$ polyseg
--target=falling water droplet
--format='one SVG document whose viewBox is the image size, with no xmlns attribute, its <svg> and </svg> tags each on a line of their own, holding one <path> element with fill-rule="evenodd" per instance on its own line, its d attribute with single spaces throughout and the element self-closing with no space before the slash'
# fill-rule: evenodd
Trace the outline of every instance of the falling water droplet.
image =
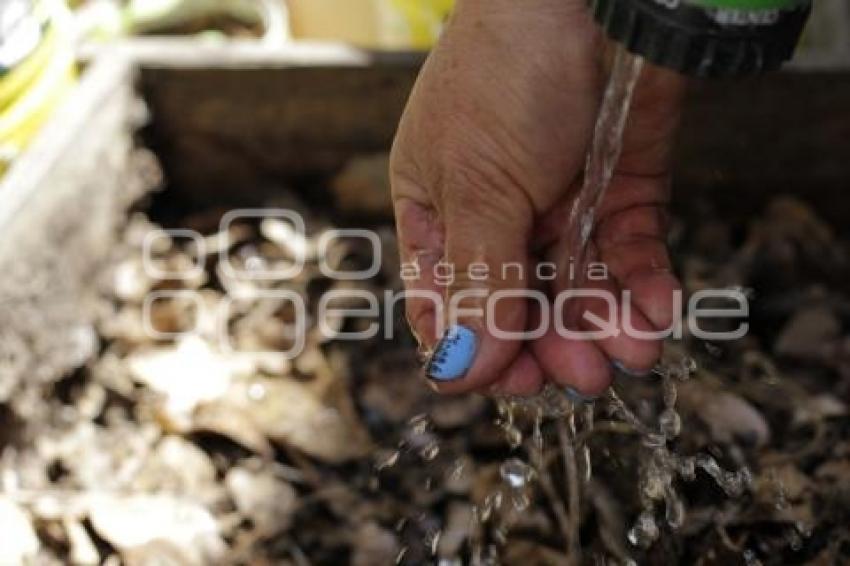
<svg viewBox="0 0 850 566">
<path fill-rule="evenodd" d="M 635 546 L 642 548 L 648 548 L 659 536 L 660 532 L 658 527 L 652 514 L 648 512 L 643 512 L 638 518 L 632 529 L 628 532 L 627 537 L 630 543 Z"/>
<path fill-rule="evenodd" d="M 432 555 L 436 555 L 438 550 L 440 540 L 442 535 L 442 531 L 437 528 L 433 529 L 430 529 L 426 532 L 425 537 L 425 544 L 429 549 Z"/>
<path fill-rule="evenodd" d="M 492 514 L 500 509 L 502 505 L 502 494 L 500 490 L 495 492 L 491 493 L 486 497 L 481 510 L 481 522 L 487 522 L 491 518 Z"/>
<path fill-rule="evenodd" d="M 742 468 L 736 472 L 727 471 L 722 469 L 714 458 L 708 455 L 701 454 L 696 457 L 696 465 L 701 468 L 710 475 L 726 494 L 731 497 L 739 497 L 752 484 L 752 476 L 748 468 Z"/>
<path fill-rule="evenodd" d="M 427 414 L 418 414 L 410 419 L 408 423 L 413 434 L 420 435 L 425 434 L 429 430 L 430 426 L 430 422 L 429 418 Z"/>
<path fill-rule="evenodd" d="M 500 474 L 503 480 L 513 489 L 519 489 L 524 487 L 534 479 L 536 473 L 532 467 L 519 459 L 513 458 L 503 463 L 500 469 Z"/>
<path fill-rule="evenodd" d="M 523 432 L 515 425 L 515 415 L 517 408 L 517 402 L 509 399 L 500 399 L 497 403 L 498 412 L 500 416 L 496 423 L 503 431 L 507 442 L 511 449 L 515 449 L 522 445 L 523 439 Z"/>
<path fill-rule="evenodd" d="M 375 467 L 377 471 L 381 471 L 385 469 L 390 468 L 394 466 L 398 463 L 400 456 L 400 452 L 397 450 L 387 453 L 379 454 L 378 460 Z"/>
<path fill-rule="evenodd" d="M 595 211 L 593 207 L 590 207 L 582 216 L 580 230 L 581 246 L 584 248 L 587 244 L 593 231 L 594 223 Z"/>
<path fill-rule="evenodd" d="M 542 431 L 542 424 L 544 416 L 542 407 L 538 407 L 534 419 L 532 438 L 533 445 L 536 450 L 542 451 L 544 447 L 544 441 Z"/>
<path fill-rule="evenodd" d="M 432 461 L 438 456 L 440 452 L 440 448 L 439 443 L 435 440 L 431 440 L 426 444 L 422 447 L 419 453 L 421 458 L 426 461 Z"/>
</svg>

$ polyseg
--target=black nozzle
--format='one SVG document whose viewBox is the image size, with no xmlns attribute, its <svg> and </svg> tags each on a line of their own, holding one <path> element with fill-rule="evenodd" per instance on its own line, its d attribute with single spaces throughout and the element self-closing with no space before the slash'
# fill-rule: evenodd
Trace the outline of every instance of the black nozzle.
<svg viewBox="0 0 850 566">
<path fill-rule="evenodd" d="M 622 44 L 630 51 L 654 63 L 692 76 L 703 77 L 734 77 L 754 74 L 777 69 L 792 56 L 811 9 L 810 2 L 803 2 L 786 9 L 759 10 L 710 8 L 678 0 L 589 0 L 595 18 L 610 38 Z"/>
</svg>

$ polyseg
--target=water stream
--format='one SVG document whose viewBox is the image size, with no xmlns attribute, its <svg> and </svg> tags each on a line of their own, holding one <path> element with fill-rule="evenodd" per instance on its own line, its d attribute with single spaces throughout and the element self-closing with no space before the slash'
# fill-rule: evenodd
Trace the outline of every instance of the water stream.
<svg viewBox="0 0 850 566">
<path fill-rule="evenodd" d="M 570 262 L 574 267 L 575 277 L 571 280 L 573 287 L 580 287 L 587 272 L 588 246 L 595 227 L 597 212 L 605 196 L 611 181 L 623 147 L 623 136 L 634 92 L 643 67 L 643 60 L 618 45 L 595 126 L 594 133 L 586 163 L 582 187 L 571 207 L 567 224 L 572 232 L 566 242 L 566 249 L 560 250 L 559 259 L 563 262 Z"/>
</svg>

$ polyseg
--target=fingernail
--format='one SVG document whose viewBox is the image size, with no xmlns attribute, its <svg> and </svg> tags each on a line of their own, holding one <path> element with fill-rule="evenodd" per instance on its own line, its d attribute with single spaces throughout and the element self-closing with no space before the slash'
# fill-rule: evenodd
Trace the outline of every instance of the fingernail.
<svg viewBox="0 0 850 566">
<path fill-rule="evenodd" d="M 463 378 L 472 365 L 475 358 L 477 347 L 477 336 L 473 331 L 463 325 L 454 325 L 448 329 L 437 345 L 426 367 L 426 374 L 431 380 L 446 382 L 454 381 Z"/>
<path fill-rule="evenodd" d="M 621 362 L 615 360 L 611 362 L 613 367 L 619 372 L 624 374 L 630 377 L 645 377 L 649 375 L 652 371 L 642 371 L 632 370 L 628 368 Z"/>
<path fill-rule="evenodd" d="M 596 396 L 586 395 L 581 393 L 569 386 L 565 386 L 564 391 L 566 395 L 571 402 L 575 404 L 587 404 L 596 401 L 600 397 Z"/>
</svg>

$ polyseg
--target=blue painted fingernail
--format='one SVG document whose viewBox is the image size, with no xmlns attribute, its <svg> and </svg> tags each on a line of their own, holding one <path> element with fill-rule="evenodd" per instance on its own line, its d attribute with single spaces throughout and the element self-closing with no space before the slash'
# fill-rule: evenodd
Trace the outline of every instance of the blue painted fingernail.
<svg viewBox="0 0 850 566">
<path fill-rule="evenodd" d="M 426 367 L 426 374 L 431 380 L 448 382 L 461 379 L 472 366 L 477 350 L 477 336 L 473 331 L 463 325 L 453 325 L 446 332 L 437 345 Z"/>
<path fill-rule="evenodd" d="M 564 386 L 564 391 L 569 400 L 575 404 L 586 404 L 591 403 L 598 400 L 598 396 L 594 396 L 583 394 L 572 388 L 568 386 Z"/>
<path fill-rule="evenodd" d="M 611 362 L 613 367 L 619 372 L 630 377 L 647 377 L 652 371 L 644 372 L 629 369 L 621 362 L 615 360 Z"/>
</svg>

